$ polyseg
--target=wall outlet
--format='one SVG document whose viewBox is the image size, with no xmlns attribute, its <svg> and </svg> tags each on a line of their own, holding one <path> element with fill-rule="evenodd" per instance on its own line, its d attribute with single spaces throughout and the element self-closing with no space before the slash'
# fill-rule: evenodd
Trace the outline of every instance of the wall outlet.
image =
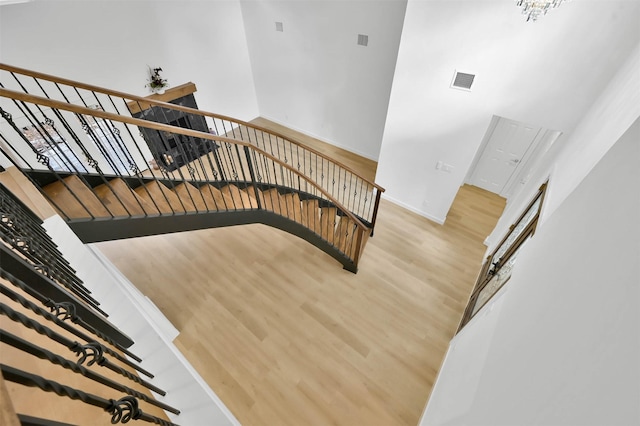
<svg viewBox="0 0 640 426">
<path fill-rule="evenodd" d="M 452 165 L 444 163 L 442 166 L 442 171 L 449 173 L 453 173 L 452 172 L 454 168 Z"/>
</svg>

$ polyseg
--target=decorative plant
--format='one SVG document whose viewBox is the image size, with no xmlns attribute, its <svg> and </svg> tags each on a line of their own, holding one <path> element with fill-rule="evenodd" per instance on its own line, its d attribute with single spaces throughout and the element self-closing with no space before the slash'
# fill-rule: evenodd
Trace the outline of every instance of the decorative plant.
<svg viewBox="0 0 640 426">
<path fill-rule="evenodd" d="M 145 87 L 149 87 L 153 92 L 158 91 L 163 89 L 168 86 L 168 81 L 161 76 L 159 72 L 162 72 L 162 68 L 158 67 L 154 68 L 149 67 L 149 78 L 148 82 Z"/>
</svg>

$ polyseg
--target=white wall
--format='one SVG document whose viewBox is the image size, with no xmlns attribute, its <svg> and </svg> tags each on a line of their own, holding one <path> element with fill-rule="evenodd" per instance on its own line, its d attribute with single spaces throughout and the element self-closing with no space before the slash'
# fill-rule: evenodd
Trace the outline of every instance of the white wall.
<svg viewBox="0 0 640 426">
<path fill-rule="evenodd" d="M 406 0 L 320 1 L 258 1 L 242 0 L 241 2 L 261 116 L 268 118 L 369 158 L 377 160 L 379 153 L 406 4 Z M 365 47 L 357 45 L 358 34 L 368 35 L 369 45 Z M 276 32 L 275 22 L 282 22 L 284 32 Z"/>
<path fill-rule="evenodd" d="M 637 190 L 640 186 L 640 119 L 638 119 L 547 220 L 522 250 L 510 281 L 506 284 L 497 302 L 484 309 L 453 340 L 420 425 L 637 425 L 640 421 L 640 318 L 640 194 Z"/>
<path fill-rule="evenodd" d="M 89 1 L 67 0 L 46 0 L 0 7 L 0 60 L 8 64 L 76 80 L 142 96 L 149 94 L 147 87 L 148 67 L 162 67 L 170 85 L 175 86 L 191 81 L 197 85 L 196 99 L 200 108 L 246 120 L 256 118 L 258 111 L 239 0 L 194 1 L 190 0 L 138 1 L 93 0 Z"/>
<path fill-rule="evenodd" d="M 546 219 L 574 189 L 618 139 L 640 115 L 640 41 L 598 98 L 587 112 L 582 120 L 571 135 L 561 137 L 539 162 L 540 166 L 522 189 L 518 196 L 510 201 L 495 229 L 487 239 L 488 251 L 492 251 L 494 247 L 503 237 L 509 227 L 526 206 L 542 183 L 549 179 L 549 186 L 545 199 L 540 223 L 544 223 Z"/>
<path fill-rule="evenodd" d="M 386 197 L 435 221 L 443 222 L 493 116 L 500 116 L 570 135 L 599 95 L 639 42 L 640 2 L 614 1 L 567 2 L 535 23 L 526 23 L 513 1 L 487 1 L 409 0 L 407 7 L 380 155 L 376 181 L 387 189 Z M 477 74 L 471 93 L 449 88 L 455 70 Z M 454 166 L 451 174 L 435 169 L 439 160 Z"/>
</svg>

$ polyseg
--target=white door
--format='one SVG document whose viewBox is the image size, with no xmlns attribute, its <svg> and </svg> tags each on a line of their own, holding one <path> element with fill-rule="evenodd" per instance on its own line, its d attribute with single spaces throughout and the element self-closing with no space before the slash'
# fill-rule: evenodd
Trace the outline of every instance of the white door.
<svg viewBox="0 0 640 426">
<path fill-rule="evenodd" d="M 515 177 L 528 151 L 534 144 L 541 128 L 500 117 L 491 134 L 480 157 L 477 161 L 468 183 L 501 195 L 510 183 L 511 179 Z"/>
</svg>

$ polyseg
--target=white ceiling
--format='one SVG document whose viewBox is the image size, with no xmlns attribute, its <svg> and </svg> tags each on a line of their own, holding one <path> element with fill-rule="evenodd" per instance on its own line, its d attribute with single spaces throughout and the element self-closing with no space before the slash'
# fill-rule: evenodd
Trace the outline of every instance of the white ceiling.
<svg viewBox="0 0 640 426">
<path fill-rule="evenodd" d="M 409 48 L 413 57 L 411 75 L 395 76 L 394 82 L 407 77 L 416 92 L 430 97 L 424 105 L 439 111 L 445 108 L 472 107 L 486 109 L 495 114 L 566 132 L 570 132 L 640 39 L 640 1 L 580 0 L 565 3 L 535 23 L 525 21 L 514 1 L 506 0 L 474 1 L 409 1 L 401 48 Z M 472 94 L 449 90 L 448 85 L 455 69 L 468 71 L 477 74 Z"/>
</svg>

